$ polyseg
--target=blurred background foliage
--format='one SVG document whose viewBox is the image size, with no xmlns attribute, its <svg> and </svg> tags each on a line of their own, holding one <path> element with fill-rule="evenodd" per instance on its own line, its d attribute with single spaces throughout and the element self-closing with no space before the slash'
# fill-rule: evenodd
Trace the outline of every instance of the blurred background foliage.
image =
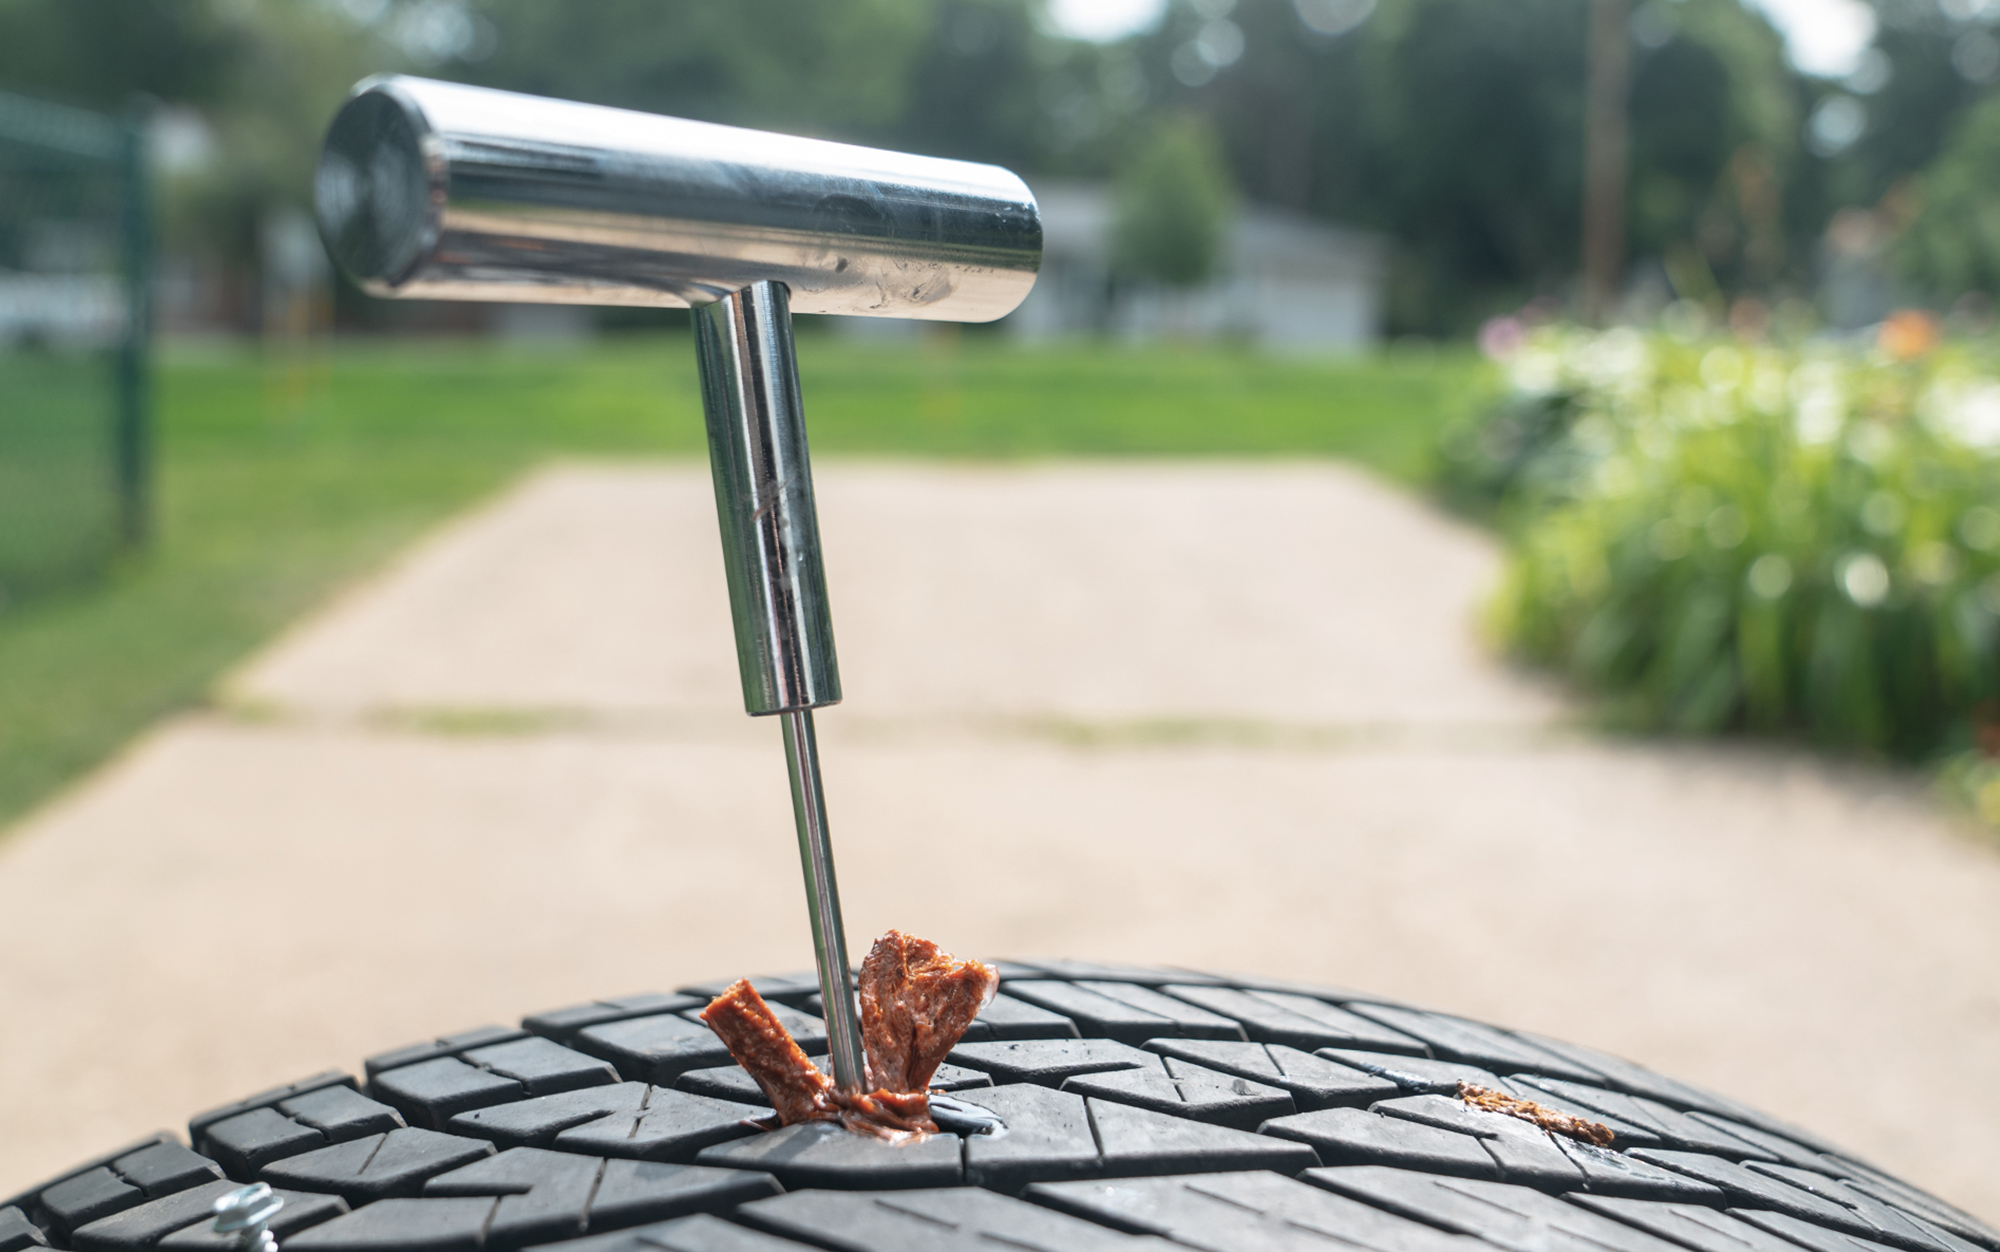
<svg viewBox="0 0 2000 1252">
<path fill-rule="evenodd" d="M 1136 142 L 1117 172 L 1111 264 L 1115 278 L 1150 280 L 1181 287 L 1194 287 L 1210 278 L 1220 260 L 1235 194 L 1216 130 L 1197 114 L 1165 117 Z"/>
<path fill-rule="evenodd" d="M 816 427 L 830 447 L 972 456 L 1131 452 L 1343 455 L 1441 491 L 1504 535 L 1514 571 L 1494 619 L 1516 655 L 1566 670 L 1627 726 L 1690 732 L 1749 730 L 1806 737 L 1837 749 L 1947 762 L 1945 778 L 2000 825 L 2000 361 L 1990 332 L 2000 273 L 2000 0 L 1871 0 L 1873 41 L 1836 76 L 1803 72 L 1754 0 L 1169 0 L 1157 24 L 1106 43 L 1065 36 L 1035 0 L 0 0 L 0 90 L 150 118 L 167 256 L 234 277 L 237 328 L 255 331 L 276 220 L 315 253 L 303 219 L 319 132 L 357 78 L 397 71 L 1009 165 L 1033 178 L 1108 180 L 1117 207 L 1112 282 L 1197 284 L 1209 273 L 1230 213 L 1260 203 L 1379 233 L 1388 242 L 1387 332 L 1394 339 L 1480 339 L 1507 386 L 1463 350 L 1402 343 L 1370 360 L 1281 365 L 1230 347 L 1072 345 L 1013 358 L 994 340 L 941 334 L 872 356 L 821 389 Z M 664 379 L 628 345 L 607 342 L 574 359 L 434 344 L 411 356 L 358 345 L 288 349 L 278 335 L 260 358 L 168 359 L 162 375 L 162 531 L 157 551 L 90 595 L 0 614 L 0 816 L 17 810 L 160 713 L 195 699 L 229 659 L 395 543 L 550 452 L 697 448 L 689 414 L 656 427 Z M 1624 4 L 1630 57 L 1622 331 L 1584 332 L 1554 320 L 1579 304 L 1589 23 L 1593 3 Z M 340 289 L 340 326 L 389 328 L 424 312 Z M 1203 414 L 1243 394 L 1270 420 Z"/>
<path fill-rule="evenodd" d="M 1388 312 L 1393 333 L 1453 334 L 1538 297 L 1569 299 L 1578 267 L 1587 0 L 1175 0 L 1154 28 L 1101 44 L 1056 34 L 1038 0 L 564 0 L 0 0 L 0 88 L 62 101 L 122 109 L 136 90 L 162 103 L 170 249 L 253 268 L 257 222 L 281 204 L 303 207 L 317 134 L 348 85 L 368 71 L 409 70 L 515 89 L 1008 164 L 1032 175 L 1111 177 L 1167 118 L 1205 118 L 1242 196 L 1385 233 L 1395 244 Z M 2000 114 L 1982 107 L 2000 73 L 1999 6 L 1979 0 L 1874 0 L 1879 32 L 1857 68 L 1838 81 L 1799 73 L 1763 14 L 1737 0 L 1643 0 L 1631 8 L 1629 251 L 1636 285 L 1695 300 L 1811 298 L 1831 249 L 1893 255 L 1903 296 L 1941 306 L 2000 282 L 1987 190 Z"/>
<path fill-rule="evenodd" d="M 1494 344 L 1509 377 L 1511 397 L 1445 432 L 1440 476 L 1453 500 L 1485 511 L 1506 534 L 1511 563 L 1491 624 L 1516 656 L 1559 669 L 1601 699 L 1614 724 L 1689 735 L 1745 730 L 1799 736 L 1824 747 L 1915 761 L 1951 761 L 1945 777 L 1967 791 L 1989 821 L 2000 822 L 2000 378 L 1992 340 L 1945 342 L 1936 319 L 1912 310 L 1885 321 L 1873 342 L 1746 342 L 1736 335 L 1541 326 Z"/>
</svg>

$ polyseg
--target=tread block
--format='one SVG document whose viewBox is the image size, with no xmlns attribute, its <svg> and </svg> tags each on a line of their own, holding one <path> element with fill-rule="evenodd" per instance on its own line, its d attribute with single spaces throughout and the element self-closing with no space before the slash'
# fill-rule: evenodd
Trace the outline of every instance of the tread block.
<svg viewBox="0 0 2000 1252">
<path fill-rule="evenodd" d="M 1494 1161 L 1501 1181 L 1557 1192 L 1586 1189 L 1593 1192 L 1665 1200 L 1722 1203 L 1722 1192 L 1704 1182 L 1611 1151 L 1544 1131 L 1525 1120 L 1474 1108 L 1451 1096 L 1425 1095 L 1401 1097 L 1373 1105 L 1372 1112 L 1474 1137 Z"/>
<path fill-rule="evenodd" d="M 258 1169 L 272 1161 L 327 1145 L 329 1139 L 319 1130 L 294 1121 L 273 1108 L 260 1108 L 216 1123 L 207 1128 L 202 1146 L 235 1178 L 252 1177 Z"/>
<path fill-rule="evenodd" d="M 1402 1007 L 1411 1007 L 1393 999 L 1337 985 L 1289 979 L 1225 973 L 1210 970 L 1205 972 L 1219 984 L 1244 990 L 1271 991 L 1302 995 L 1337 1005 L 1344 1005 L 1355 1002 L 1383 1004 Z"/>
<path fill-rule="evenodd" d="M 1514 1031 L 1515 1036 L 1541 1050 L 1564 1058 L 1581 1068 L 1595 1072 L 1603 1077 L 1591 1081 L 1630 1094 L 1640 1096 L 1683 1110 L 1701 1110 L 1724 1113 L 1726 1101 L 1628 1060 L 1591 1048 L 1523 1031 Z"/>
<path fill-rule="evenodd" d="M 472 1049 L 524 1038 L 529 1032 L 519 1028 L 496 1026 L 483 1026 L 425 1042 L 405 1046 L 367 1058 L 364 1062 L 364 1073 L 371 1081 L 379 1071 L 403 1067 L 442 1057 L 456 1056 Z"/>
<path fill-rule="evenodd" d="M 402 1127 L 405 1123 L 393 1108 L 365 1096 L 350 1086 L 331 1086 L 279 1102 L 276 1110 L 304 1125 L 322 1131 L 333 1143 L 366 1134 L 384 1132 Z"/>
<path fill-rule="evenodd" d="M 778 1179 L 750 1170 L 715 1170 L 706 1166 L 685 1166 L 652 1160 L 607 1160 L 597 1193 L 590 1201 L 590 1229 L 607 1230 L 702 1212 L 711 1212 L 778 1194 Z"/>
<path fill-rule="evenodd" d="M 439 1131 L 457 1113 L 523 1098 L 527 1094 L 525 1085 L 516 1079 L 481 1068 L 453 1055 L 377 1072 L 370 1080 L 369 1094 L 397 1109 L 411 1126 Z"/>
<path fill-rule="evenodd" d="M 1732 1214 L 1747 1223 L 1783 1237 L 1794 1244 L 1816 1252 L 1886 1252 L 1886 1245 L 1849 1232 L 1830 1229 L 1787 1213 L 1743 1209 L 1731 1210 Z"/>
<path fill-rule="evenodd" d="M 969 1027 L 962 1039 L 966 1042 L 983 1042 L 1051 1038 L 1079 1038 L 1081 1033 L 1069 1018 L 1003 993 L 996 995 Z"/>
<path fill-rule="evenodd" d="M 1175 1022 L 1178 1028 L 1171 1037 L 1247 1041 L 1247 1037 L 1236 1020 L 1167 994 L 1152 986 L 1135 982 L 1099 980 L 1077 982 L 1072 985 L 1112 999 L 1142 1011 L 1153 1013 Z"/>
<path fill-rule="evenodd" d="M 1392 1166 L 1474 1178 L 1498 1179 L 1499 1167 L 1477 1138 L 1361 1109 L 1337 1108 L 1298 1114 L 1266 1123 L 1259 1133 L 1309 1144 L 1325 1163 L 1344 1165 L 1371 1165 Z"/>
<path fill-rule="evenodd" d="M 591 1086 L 615 1084 L 619 1079 L 612 1067 L 603 1061 L 546 1039 L 532 1037 L 469 1051 L 463 1054 L 462 1060 L 522 1083 L 530 1096 L 539 1096 Z"/>
<path fill-rule="evenodd" d="M 1826 1198 L 1744 1164 L 1701 1153 L 1649 1148 L 1633 1150 L 1636 1158 L 1695 1177 L 1721 1189 L 1730 1205 L 1773 1210 L 1816 1224 L 1870 1239 L 1880 1238 L 1875 1228 L 1853 1211 Z"/>
<path fill-rule="evenodd" d="M 585 1233 L 593 1192 L 604 1163 L 601 1159 L 518 1147 L 431 1179 L 424 1185 L 423 1197 L 464 1198 L 486 1196 L 501 1197 L 482 1235 L 482 1243 L 505 1247 L 577 1237 Z"/>
<path fill-rule="evenodd" d="M 1875 1170 L 1844 1158 L 1822 1155 L 1820 1168 L 1843 1179 L 1853 1189 L 1927 1221 L 1992 1252 L 2000 1252 L 2000 1232 L 1971 1215 Z"/>
<path fill-rule="evenodd" d="M 259 1177 L 277 1187 L 335 1194 L 357 1206 L 391 1197 L 416 1195 L 428 1179 L 495 1153 L 491 1142 L 411 1127 L 349 1141 L 271 1163 L 260 1170 Z"/>
<path fill-rule="evenodd" d="M 119 1177 L 107 1166 L 99 1166 L 47 1188 L 40 1194 L 40 1207 L 58 1233 L 66 1233 L 142 1203 L 145 1199 L 144 1193 Z"/>
<path fill-rule="evenodd" d="M 599 1156 L 691 1163 L 703 1148 L 760 1132 L 748 1119 L 771 1116 L 771 1110 L 641 1083 L 627 1083 L 555 1094 L 457 1115 L 448 1127 L 454 1133 L 490 1139 L 506 1147 L 534 1147 Z"/>
<path fill-rule="evenodd" d="M 1677 1252 L 1676 1246 L 1635 1227 L 1522 1186 L 1464 1178 L 1448 1178 L 1373 1165 L 1309 1170 L 1303 1180 L 1358 1200 L 1517 1252 Z"/>
<path fill-rule="evenodd" d="M 1234 1020 L 1141 984 L 1132 982 L 1023 980 L 1009 984 L 1009 994 L 1071 1018 L 1084 1032 L 1137 1044 L 1152 1038 L 1247 1039 L 1241 1026 Z"/>
<path fill-rule="evenodd" d="M 483 1243 L 487 1248 L 506 1248 L 563 1237 L 612 1230 L 726 1207 L 776 1193 L 777 1185 L 769 1175 L 688 1165 L 582 1156 L 533 1148 L 515 1148 L 427 1181 L 424 1198 L 500 1197 L 486 1228 Z"/>
<path fill-rule="evenodd" d="M 1069 959 L 1055 959 L 1019 963 L 1039 972 L 1020 976 L 1029 979 L 1054 977 L 1065 980 L 1124 982 L 1147 986 L 1163 986 L 1170 983 L 1221 985 L 1226 981 L 1218 976 L 1197 971 L 1100 963 Z M 1003 981 L 1011 981 L 1007 974 L 1003 974 Z"/>
<path fill-rule="evenodd" d="M 1493 1158 L 1502 1181 L 1532 1186 L 1540 1190 L 1561 1191 L 1581 1189 L 1587 1184 L 1582 1170 L 1558 1145 L 1553 1135 L 1524 1120 L 1470 1107 L 1459 1099 L 1436 1095 L 1404 1096 L 1374 1105 L 1373 1112 L 1472 1137 Z"/>
<path fill-rule="evenodd" d="M 1319 999 L 1290 992 L 1175 984 L 1163 988 L 1172 996 L 1240 1022 L 1249 1040 L 1282 1044 L 1306 1050 L 1332 1046 L 1417 1055 L 1429 1055 L 1425 1043 L 1402 1032 Z"/>
<path fill-rule="evenodd" d="M 395 1109 L 362 1095 L 349 1085 L 333 1085 L 206 1125 L 200 1147 L 220 1162 L 232 1177 L 249 1180 L 268 1162 L 323 1146 L 403 1127 L 406 1123 Z"/>
<path fill-rule="evenodd" d="M 617 1072 L 604 1061 L 535 1035 L 469 1050 L 457 1056 L 441 1057 L 398 1068 L 378 1070 L 370 1081 L 370 1090 L 402 1111 L 413 1124 L 439 1130 L 459 1113 L 508 1101 L 618 1082 Z"/>
<path fill-rule="evenodd" d="M 24 1248 L 47 1247 L 47 1239 L 40 1228 L 28 1220 L 23 1210 L 15 1206 L 0 1208 L 0 1252 L 23 1252 Z"/>
<path fill-rule="evenodd" d="M 1042 1252 L 1139 1252 L 1143 1249 L 1168 1250 L 1159 1240 L 1129 1235 L 1021 1200 L 968 1188 L 879 1193 L 811 1191 L 757 1201 L 742 1208 L 740 1218 L 766 1230 L 792 1235 L 847 1252 L 931 1252 L 936 1249 L 1029 1248 Z"/>
<path fill-rule="evenodd" d="M 1916 1252 L 1963 1252 L 1961 1240 L 1949 1235 L 1941 1237 L 1937 1229 L 1821 1173 L 1784 1164 L 1752 1162 L 1746 1164 L 1750 1170 L 1766 1174 L 1850 1211 L 1874 1230 L 1867 1237 Z"/>
<path fill-rule="evenodd" d="M 148 1199 L 156 1199 L 224 1176 L 217 1163 L 176 1142 L 166 1140 L 113 1160 L 111 1168 L 130 1184 L 139 1188 Z"/>
<path fill-rule="evenodd" d="M 398 1197 L 381 1200 L 324 1223 L 285 1242 L 284 1248 L 301 1252 L 478 1252 L 481 1233 L 498 1202 L 492 1198 L 428 1199 Z"/>
<path fill-rule="evenodd" d="M 699 1010 L 707 1003 L 698 997 L 681 994 L 645 993 L 636 995 L 597 1001 L 535 1014 L 523 1019 L 523 1028 L 536 1035 L 565 1043 L 579 1031 L 588 1027 L 635 1017 Z"/>
<path fill-rule="evenodd" d="M 0 1200 L 0 1208 L 20 1207 L 33 1223 L 46 1224 L 45 1218 L 36 1215 L 37 1198 L 52 1187 L 153 1145 L 178 1141 L 171 1133 L 162 1131 L 125 1146 L 89 1159 L 20 1193 Z"/>
<path fill-rule="evenodd" d="M 963 1181 L 959 1136 L 944 1133 L 916 1142 L 894 1144 L 851 1132 L 833 1122 L 805 1122 L 701 1150 L 696 1159 L 700 1164 L 738 1170 L 761 1170 L 775 1176 L 787 1191 L 814 1188 L 883 1190 L 951 1186 Z"/>
<path fill-rule="evenodd" d="M 638 1252 L 804 1252 L 807 1246 L 766 1233 L 752 1230 L 709 1214 L 699 1214 L 621 1231 L 550 1244 L 537 1245 L 531 1252 Z"/>
<path fill-rule="evenodd" d="M 961 1044 L 948 1055 L 953 1064 L 988 1075 L 995 1084 L 1027 1082 L 1058 1088 L 1068 1079 L 1082 1075 L 1122 1070 L 1145 1070 L 1164 1073 L 1162 1057 L 1125 1043 L 1103 1039 L 1046 1039 L 987 1043 Z"/>
<path fill-rule="evenodd" d="M 1372 1252 L 1479 1252 L 1483 1245 L 1459 1235 L 1450 1234 L 1308 1184 L 1261 1171 L 1104 1182 L 1039 1183 L 1028 1188 L 1027 1197 L 1043 1205 L 1118 1227 L 1163 1236 L 1183 1245 L 1234 1252 L 1262 1252 L 1266 1249 L 1319 1249 L 1336 1252 L 1357 1247 Z"/>
<path fill-rule="evenodd" d="M 1700 1252 L 1797 1252 L 1797 1245 L 1766 1230 L 1704 1205 L 1571 1193 L 1566 1200 Z"/>
<path fill-rule="evenodd" d="M 1033 1182 L 1074 1180 L 1100 1176 L 1101 1169 L 1098 1146 L 1084 1097 L 1028 1083 L 1008 1083 L 980 1093 L 977 1099 L 963 1098 L 999 1116 L 1008 1128 L 1005 1136 L 969 1136 L 965 1141 L 964 1154 L 967 1183 L 1012 1195 Z"/>
<path fill-rule="evenodd" d="M 1724 1129 L 1737 1134 L 1733 1123 L 1748 1126 L 1792 1144 L 1800 1144 L 1820 1154 L 1840 1155 L 1840 1149 L 1809 1131 L 1716 1094 L 1667 1077 L 1635 1063 L 1586 1047 L 1524 1032 L 1512 1032 L 1520 1038 L 1603 1074 L 1608 1085 L 1631 1094 L 1641 1096 L 1679 1110 L 1703 1112 L 1724 1120 Z M 2000 1236 L 1996 1236 L 1995 1246 L 2000 1248 Z"/>
<path fill-rule="evenodd" d="M 1527 1098 L 1540 1100 L 1544 1091 L 1552 1097 L 1550 1103 L 1600 1119 L 1611 1118 L 1614 1132 L 1625 1126 L 1655 1137 L 1661 1147 L 1708 1153 L 1735 1159 L 1776 1159 L 1772 1154 L 1711 1124 L 1652 1100 L 1592 1086 L 1550 1079 L 1521 1076 L 1515 1080 L 1515 1089 Z M 1626 1139 L 1638 1146 L 1636 1136 L 1626 1135 Z"/>
<path fill-rule="evenodd" d="M 1086 1101 L 1101 1152 L 1103 1172 L 1108 1178 L 1194 1172 L 1263 1169 L 1291 1177 L 1321 1163 L 1309 1147 L 1227 1127 L 1209 1125 L 1092 1097 Z"/>
<path fill-rule="evenodd" d="M 271 1220 L 268 1229 L 281 1240 L 287 1241 L 294 1235 L 349 1212 L 349 1206 L 340 1197 L 274 1190 L 274 1194 L 286 1201 L 285 1207 Z M 212 1200 L 210 1210 L 199 1215 L 196 1221 L 159 1240 L 158 1247 L 175 1252 L 235 1252 L 241 1245 L 237 1234 L 222 1235 L 213 1230 Z"/>
<path fill-rule="evenodd" d="M 83 1226 L 73 1234 L 72 1243 L 81 1252 L 123 1252 L 152 1247 L 188 1227 L 209 1225 L 213 1218 L 213 1202 L 241 1185 L 231 1180 L 217 1179 L 155 1199 Z M 282 1192 L 290 1219 L 285 1223 L 273 1222 L 274 1229 L 300 1230 L 346 1211 L 347 1205 L 333 1197 Z M 215 1247 L 225 1246 L 218 1236 Z"/>
<path fill-rule="evenodd" d="M 1464 1061 L 1434 1059 L 1430 1057 L 1386 1055 L 1374 1052 L 1341 1048 L 1320 1048 L 1313 1055 L 1384 1079 L 1408 1094 L 1455 1095 L 1460 1081 L 1500 1090 L 1510 1090 L 1508 1084 L 1486 1069 Z"/>
<path fill-rule="evenodd" d="M 1698 1110 L 1684 1114 L 1691 1121 L 1711 1128 L 1730 1138 L 1747 1143 L 1765 1155 L 1781 1163 L 1818 1172 L 1824 1170 L 1819 1153 L 1804 1145 L 1758 1127 Z"/>
<path fill-rule="evenodd" d="M 1296 1105 L 1288 1091 L 1165 1056 L 1164 1070 L 1130 1069 L 1082 1075 L 1065 1080 L 1060 1090 L 1091 1097 L 1098 1097 L 1191 1120 L 1252 1131 L 1267 1120 L 1296 1112 Z"/>
<path fill-rule="evenodd" d="M 1586 1190 L 1595 1194 L 1656 1201 L 1720 1205 L 1724 1202 L 1723 1192 L 1708 1183 L 1652 1165 L 1623 1153 L 1559 1136 L 1551 1136 L 1557 1145 L 1584 1174 Z"/>
<path fill-rule="evenodd" d="M 1531 1084 L 1520 1075 L 1514 1078 L 1501 1080 L 1498 1089 L 1521 1098 L 1530 1100 L 1556 1111 L 1599 1123 L 1614 1132 L 1614 1147 L 1622 1150 L 1644 1146 L 1653 1147 L 1666 1146 L 1665 1140 L 1656 1132 L 1612 1114 Z M 1737 1150 L 1745 1150 L 1740 1144 Z"/>
<path fill-rule="evenodd" d="M 202 1144 L 204 1132 L 209 1125 L 257 1108 L 274 1106 L 288 1099 L 337 1086 L 357 1087 L 356 1079 L 343 1071 L 333 1070 L 323 1072 L 196 1115 L 189 1120 L 189 1142 L 198 1146 Z"/>
<path fill-rule="evenodd" d="M 959 1097 L 999 1116 L 1008 1128 L 1006 1135 L 968 1137 L 965 1142 L 966 1179 L 975 1185 L 1013 1194 L 1033 1182 L 1259 1168 L 1292 1175 L 1318 1162 L 1310 1148 L 1226 1127 L 1208 1125 L 1147 1110 L 1029 1084 L 1012 1084 Z"/>
<path fill-rule="evenodd" d="M 1164 1039 L 1149 1041 L 1145 1049 L 1289 1092 L 1300 1111 L 1334 1107 L 1367 1105 L 1400 1094 L 1401 1088 L 1387 1079 L 1281 1044 Z"/>
<path fill-rule="evenodd" d="M 819 995 L 821 991 L 816 971 L 770 976 L 753 976 L 749 980 L 761 997 L 775 1006 L 782 1005 L 796 1010 L 802 1008 L 807 998 Z M 722 979 L 676 989 L 677 993 L 697 1000 L 694 1008 L 698 1011 L 736 982 L 736 979 Z"/>
<path fill-rule="evenodd" d="M 670 1087 L 682 1073 L 729 1064 L 732 1059 L 718 1037 L 699 1019 L 685 1013 L 641 1016 L 582 1029 L 571 1039 L 575 1049 L 609 1062 L 623 1079 Z M 808 1055 L 823 1055 L 827 1050 L 824 1024 L 819 1019 L 773 1003 L 773 1013 Z"/>
<path fill-rule="evenodd" d="M 224 1177 L 221 1165 L 188 1149 L 164 1133 L 150 1140 L 123 1150 L 107 1162 L 72 1175 L 40 1191 L 34 1211 L 60 1234 L 73 1232 L 112 1215 Z"/>
<path fill-rule="evenodd" d="M 1493 1027 L 1443 1014 L 1381 1004 L 1355 1004 L 1352 1011 L 1426 1043 L 1435 1056 L 1472 1061 L 1493 1069 L 1500 1074 L 1529 1073 L 1585 1083 L 1601 1083 L 1607 1080 L 1594 1070 Z"/>
</svg>

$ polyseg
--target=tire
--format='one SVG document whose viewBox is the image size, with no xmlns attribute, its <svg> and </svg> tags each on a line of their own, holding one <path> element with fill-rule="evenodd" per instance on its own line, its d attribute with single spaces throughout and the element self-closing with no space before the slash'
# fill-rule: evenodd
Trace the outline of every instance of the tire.
<svg viewBox="0 0 2000 1252">
<path fill-rule="evenodd" d="M 1058 1252 L 1174 1247 L 1392 1252 L 1478 1252 L 1474 1240 L 1519 1252 L 2000 1252 L 2000 1233 L 1802 1130 L 1599 1052 L 1341 990 L 1199 974 L 1065 963 L 1002 964 L 1003 989 L 937 1077 L 961 1112 L 940 1101 L 940 1123 L 967 1131 L 896 1147 L 816 1123 L 766 1133 L 747 1124 L 761 1097 L 708 1031 L 690 1017 L 722 984 L 584 1004 L 371 1057 L 362 1078 L 326 1073 L 193 1117 L 187 1146 L 169 1133 L 117 1150 L 0 1204 L 0 1252 L 47 1247 L 106 1252 L 230 1247 L 209 1225 L 214 1199 L 249 1181 L 266 1181 L 287 1200 L 271 1229 L 294 1252 L 437 1252 L 558 1245 L 567 1252 L 796 1252 L 800 1249 L 1035 1249 Z M 1507 1092 L 1611 1128 L 1611 1147 L 1602 1149 L 1460 1101 L 1460 1081 Z M 808 1051 L 825 1049 L 810 977 L 756 980 Z M 979 1109 L 997 1115 L 1005 1131 L 972 1134 Z"/>
</svg>

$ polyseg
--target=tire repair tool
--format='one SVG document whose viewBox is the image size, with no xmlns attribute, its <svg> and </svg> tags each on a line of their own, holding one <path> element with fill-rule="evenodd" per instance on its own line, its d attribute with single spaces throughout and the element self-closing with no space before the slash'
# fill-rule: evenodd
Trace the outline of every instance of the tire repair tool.
<svg viewBox="0 0 2000 1252">
<path fill-rule="evenodd" d="M 937 159 L 402 76 L 364 79 L 333 121 L 314 177 L 320 231 L 335 262 L 370 295 L 407 298 L 690 308 L 745 709 L 781 721 L 834 1080 L 843 1091 L 863 1089 L 863 1056 L 820 776 L 813 711 L 841 700 L 792 333 L 792 312 L 988 322 L 1017 308 L 1035 281 L 1043 238 L 1037 204 L 1022 179 L 998 167 Z"/>
</svg>

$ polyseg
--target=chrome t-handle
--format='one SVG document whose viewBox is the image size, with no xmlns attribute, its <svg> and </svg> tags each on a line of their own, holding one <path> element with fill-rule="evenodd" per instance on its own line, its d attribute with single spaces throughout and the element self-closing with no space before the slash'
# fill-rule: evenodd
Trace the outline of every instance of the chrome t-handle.
<svg viewBox="0 0 2000 1252">
<path fill-rule="evenodd" d="M 1041 225 L 1035 200 L 1021 179 L 1001 169 L 393 75 L 363 81 L 332 123 L 314 179 L 322 237 L 339 266 L 371 295 L 411 298 L 690 307 L 693 313 L 710 453 L 745 705 L 749 714 L 781 716 L 834 1078 L 844 1090 L 861 1090 L 865 1069 L 821 786 L 812 711 L 841 700 L 791 330 L 792 311 L 981 322 L 1012 312 L 1031 289 L 1041 257 Z"/>
</svg>

